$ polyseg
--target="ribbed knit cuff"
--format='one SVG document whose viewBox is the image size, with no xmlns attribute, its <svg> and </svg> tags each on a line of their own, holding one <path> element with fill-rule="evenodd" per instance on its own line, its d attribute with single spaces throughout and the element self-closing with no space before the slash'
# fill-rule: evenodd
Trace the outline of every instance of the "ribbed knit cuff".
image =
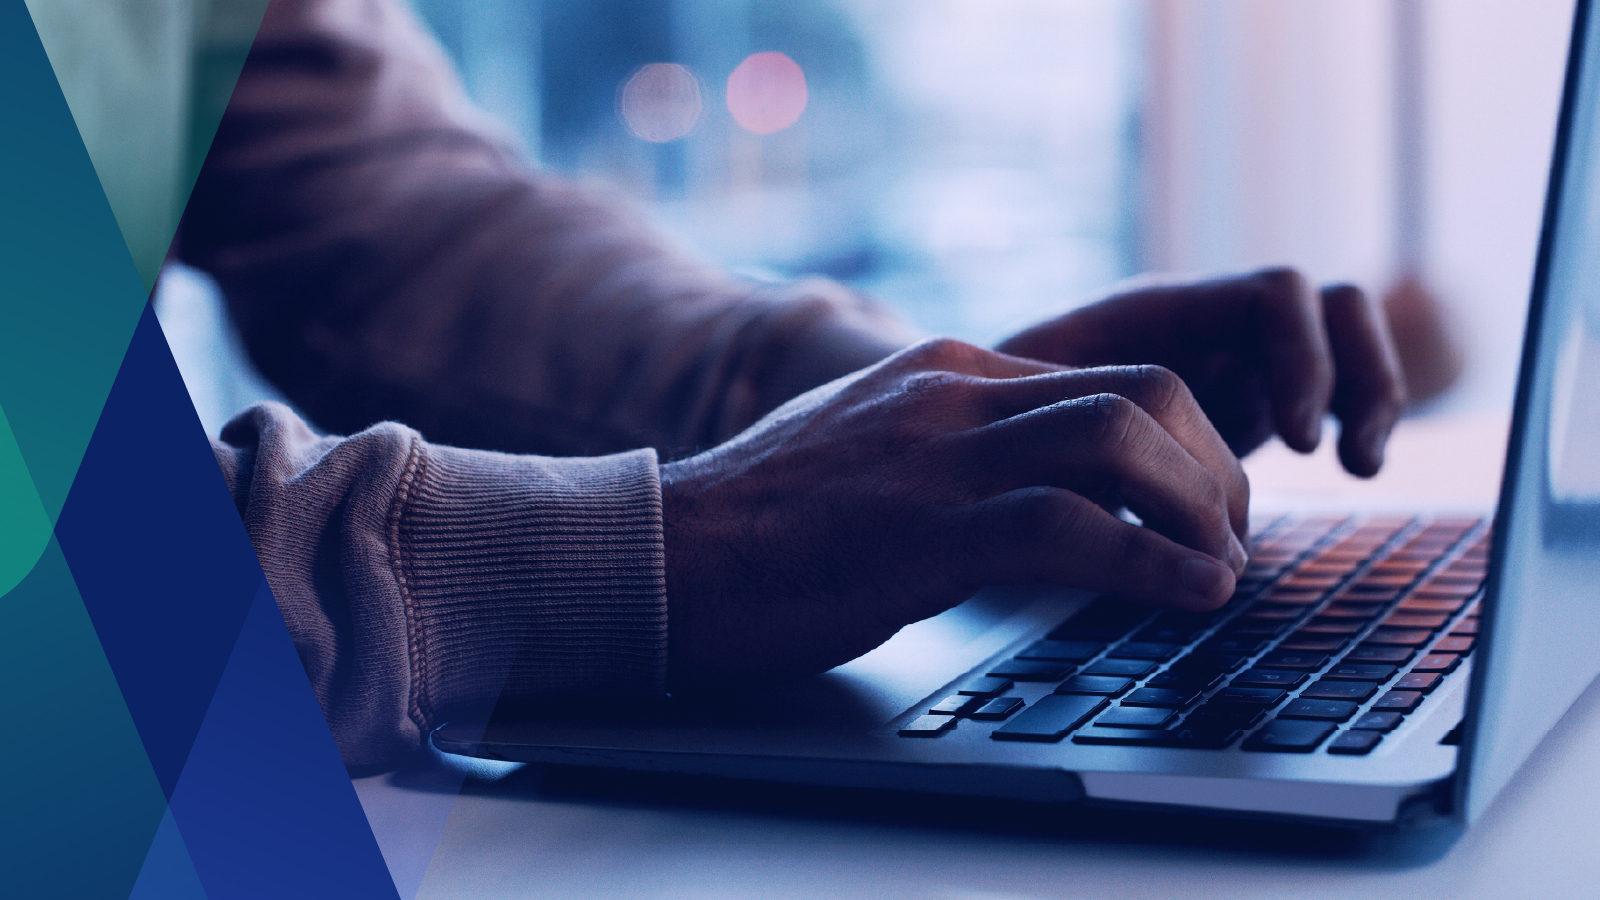
<svg viewBox="0 0 1600 900">
<path fill-rule="evenodd" d="M 438 723 L 441 716 L 488 709 L 497 702 L 586 693 L 660 694 L 664 689 L 667 640 L 661 497 L 657 457 L 651 449 L 605 457 L 575 459 L 515 456 L 423 444 L 404 474 L 390 531 L 400 568 L 414 674 L 410 713 L 423 729 Z"/>
</svg>

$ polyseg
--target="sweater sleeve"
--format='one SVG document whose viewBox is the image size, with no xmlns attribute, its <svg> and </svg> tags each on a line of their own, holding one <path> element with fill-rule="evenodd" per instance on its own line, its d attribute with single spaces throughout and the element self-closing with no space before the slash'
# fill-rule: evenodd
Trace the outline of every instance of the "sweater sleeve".
<svg viewBox="0 0 1600 900">
<path fill-rule="evenodd" d="M 594 458 L 550 458 L 458 449 L 426 442 L 410 429 L 389 422 L 347 438 L 319 437 L 282 405 L 261 404 L 231 421 L 213 447 L 343 757 L 350 766 L 387 762 L 414 751 L 442 717 L 486 710 L 497 702 L 591 693 L 653 695 L 664 690 L 667 638 L 660 488 L 656 456 L 650 449 Z"/>
<path fill-rule="evenodd" d="M 464 96 L 440 51 L 399 0 L 273 0 L 196 185 L 181 228 L 180 254 L 218 279 L 254 361 L 321 429 L 348 434 L 392 418 L 448 444 L 563 455 L 597 454 L 650 445 L 670 454 L 716 444 L 793 395 L 878 360 L 916 338 L 899 320 L 835 283 L 817 279 L 775 287 L 733 280 L 674 247 L 617 199 L 529 171 Z"/>
</svg>

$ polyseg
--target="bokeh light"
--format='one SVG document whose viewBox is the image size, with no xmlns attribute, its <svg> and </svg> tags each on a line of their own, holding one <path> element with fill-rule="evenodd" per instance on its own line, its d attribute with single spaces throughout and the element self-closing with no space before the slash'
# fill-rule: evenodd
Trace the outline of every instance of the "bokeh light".
<svg viewBox="0 0 1600 900">
<path fill-rule="evenodd" d="M 808 97 L 804 71 L 790 57 L 778 52 L 769 51 L 752 54 L 737 66 L 728 79 L 726 100 L 729 111 L 740 126 L 759 135 L 773 134 L 795 124 L 805 107 Z"/>
<path fill-rule="evenodd" d="M 629 131 L 642 140 L 657 143 L 664 143 L 680 139 L 693 132 L 701 117 L 703 106 L 698 80 L 688 68 L 675 63 L 652 63 L 640 67 L 625 81 L 618 95 L 617 106 L 618 116 Z"/>
</svg>

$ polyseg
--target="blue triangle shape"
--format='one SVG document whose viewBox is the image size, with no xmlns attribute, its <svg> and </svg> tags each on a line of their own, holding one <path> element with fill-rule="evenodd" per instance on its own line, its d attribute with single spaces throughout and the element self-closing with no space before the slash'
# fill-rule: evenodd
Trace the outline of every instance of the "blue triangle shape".
<svg viewBox="0 0 1600 900">
<path fill-rule="evenodd" d="M 127 900 L 208 900 L 169 808 L 164 814 L 137 880 Z"/>
<path fill-rule="evenodd" d="M 210 900 L 241 898 L 295 898 L 299 900 L 399 899 L 349 777 L 341 761 L 272 594 L 263 580 L 172 797 L 171 809 Z"/>
<path fill-rule="evenodd" d="M 60 545 L 161 786 L 169 798 L 263 575 L 153 311 L 146 305 L 56 527 Z"/>
</svg>

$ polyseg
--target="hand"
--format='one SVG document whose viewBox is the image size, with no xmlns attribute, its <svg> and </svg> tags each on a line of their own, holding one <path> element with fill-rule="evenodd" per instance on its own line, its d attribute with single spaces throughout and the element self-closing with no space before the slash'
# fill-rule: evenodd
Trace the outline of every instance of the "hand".
<svg viewBox="0 0 1600 900">
<path fill-rule="evenodd" d="M 1171 369 L 1183 379 L 1230 447 L 1243 456 L 1277 432 L 1292 449 L 1308 453 L 1319 444 L 1323 416 L 1330 412 L 1340 420 L 1339 456 L 1346 470 L 1366 478 L 1381 467 L 1385 443 L 1406 402 L 1404 381 L 1384 313 L 1358 289 L 1344 284 L 1315 291 L 1292 269 L 1274 268 L 1238 277 L 1187 283 L 1146 281 L 1101 301 L 1026 330 L 998 345 L 1006 353 L 1055 363 L 1083 366 L 1153 364 Z"/>
<path fill-rule="evenodd" d="M 988 585 L 1044 581 L 1115 594 L 1143 603 L 1187 609 L 1212 609 L 1229 598 L 1242 565 L 1249 488 L 1236 460 L 1177 377 L 1155 366 L 1068 370 L 945 340 L 928 341 L 794 399 L 725 444 L 662 468 L 672 689 L 738 686 L 805 675 L 843 663 L 878 645 L 905 624 L 939 613 Z M 1129 524 L 1106 510 L 1127 505 L 1148 527 Z"/>
</svg>

